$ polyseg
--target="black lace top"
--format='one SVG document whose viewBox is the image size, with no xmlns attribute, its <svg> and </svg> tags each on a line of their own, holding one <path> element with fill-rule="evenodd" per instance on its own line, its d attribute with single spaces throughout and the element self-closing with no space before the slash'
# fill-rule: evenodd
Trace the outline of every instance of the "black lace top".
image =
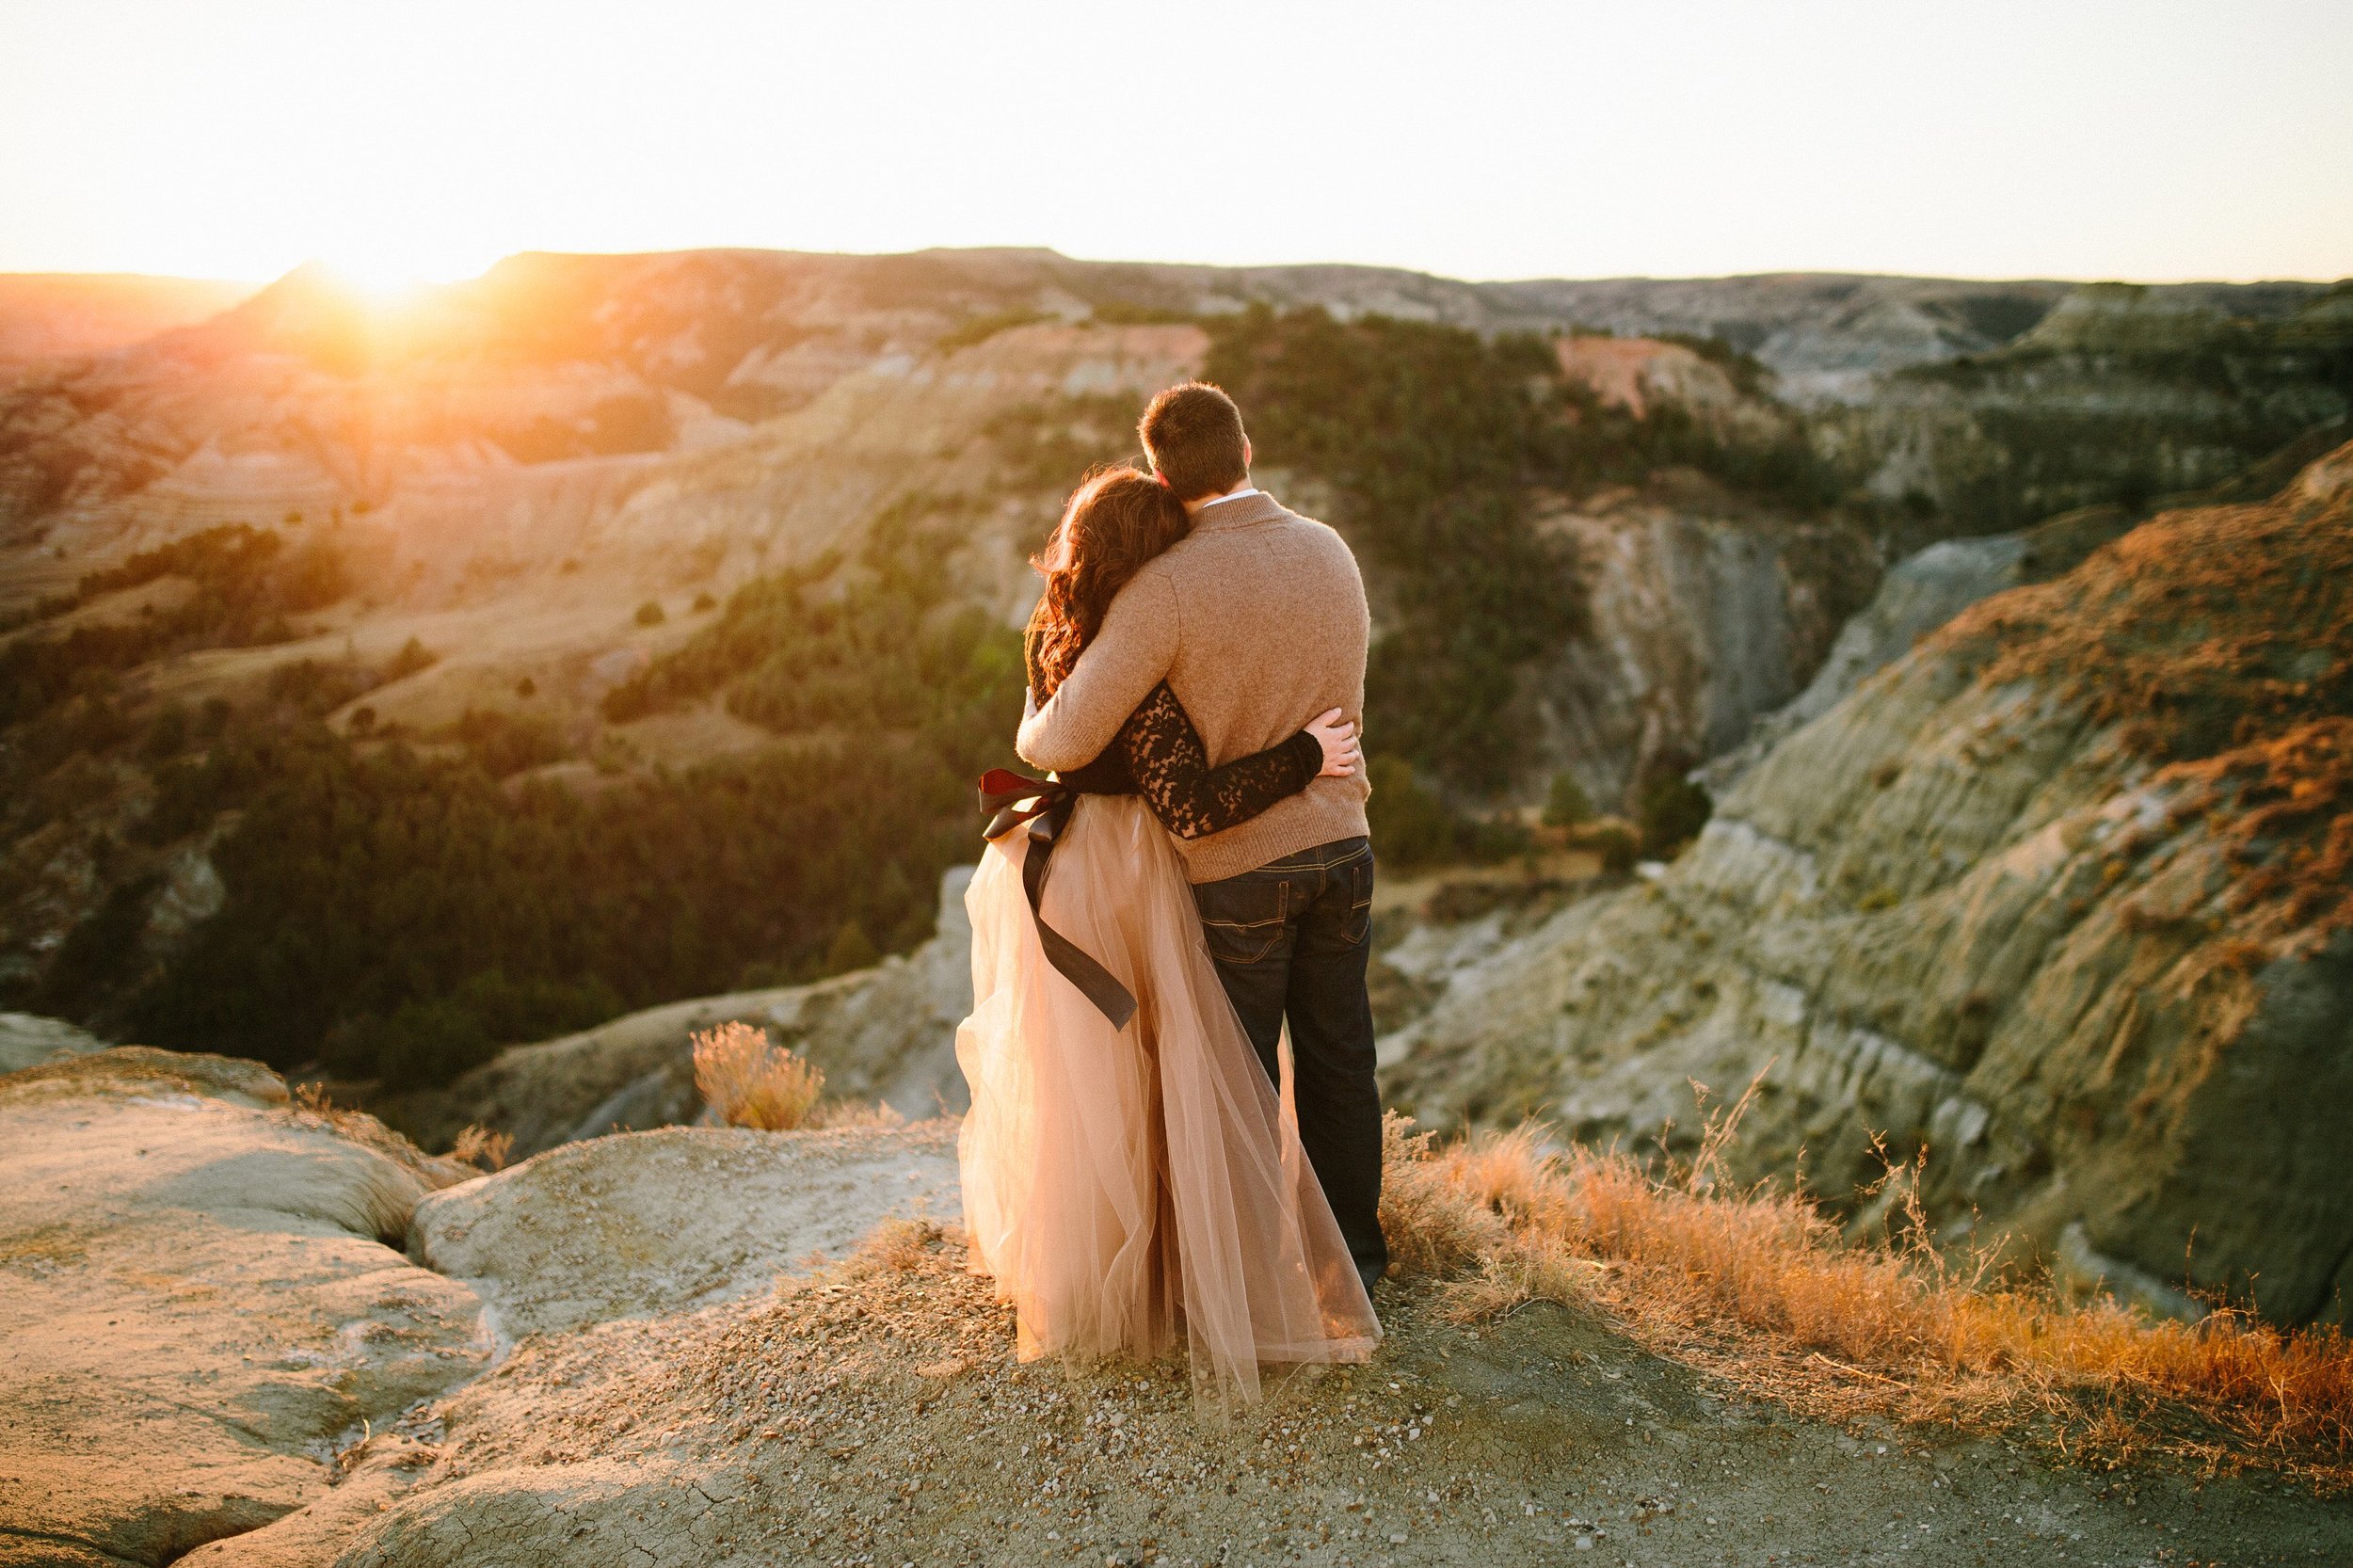
<svg viewBox="0 0 2353 1568">
<path fill-rule="evenodd" d="M 1174 692 L 1162 681 L 1125 723 L 1110 747 L 1086 766 L 1059 776 L 1083 793 L 1140 793 L 1160 823 L 1182 839 L 1198 839 L 1250 820 L 1282 799 L 1305 788 L 1322 768 L 1322 746 L 1305 728 L 1281 744 L 1212 769 L 1201 737 Z"/>
</svg>

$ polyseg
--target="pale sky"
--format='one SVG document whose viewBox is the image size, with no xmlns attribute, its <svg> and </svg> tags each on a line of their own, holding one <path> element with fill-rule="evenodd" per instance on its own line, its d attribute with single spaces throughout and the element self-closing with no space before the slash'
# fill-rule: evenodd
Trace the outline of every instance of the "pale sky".
<svg viewBox="0 0 2353 1568">
<path fill-rule="evenodd" d="M 1764 3 L 1760 0 L 1309 5 L 1200 0 L 1165 4 L 613 3 L 402 0 L 0 0 L 0 270 L 128 270 L 264 280 L 315 255 L 367 276 L 457 278 L 518 249 L 647 250 L 720 245 L 851 251 L 1037 244 L 1086 258 L 1387 264 L 1477 279 L 1827 269 L 1989 277 L 2240 279 L 2353 275 L 2353 0 Z"/>
</svg>

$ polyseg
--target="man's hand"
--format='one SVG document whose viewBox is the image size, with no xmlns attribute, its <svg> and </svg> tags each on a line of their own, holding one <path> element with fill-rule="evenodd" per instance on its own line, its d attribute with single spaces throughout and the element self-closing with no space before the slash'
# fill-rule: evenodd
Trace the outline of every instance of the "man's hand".
<svg viewBox="0 0 2353 1568">
<path fill-rule="evenodd" d="M 1326 712 L 1305 727 L 1308 733 L 1314 735 L 1322 748 L 1323 763 L 1318 776 L 1351 777 L 1360 770 L 1361 760 L 1357 727 L 1343 720 L 1343 710 L 1336 708 Z"/>
</svg>

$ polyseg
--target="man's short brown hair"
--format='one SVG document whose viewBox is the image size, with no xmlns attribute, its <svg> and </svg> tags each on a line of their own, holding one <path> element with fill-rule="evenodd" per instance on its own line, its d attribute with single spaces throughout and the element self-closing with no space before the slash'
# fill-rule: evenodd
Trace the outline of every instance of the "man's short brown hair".
<svg viewBox="0 0 2353 1568">
<path fill-rule="evenodd" d="M 1248 477 L 1246 438 L 1240 411 L 1231 398 L 1216 386 L 1195 380 L 1165 389 L 1154 397 L 1139 424 L 1139 435 L 1155 470 L 1180 502 L 1193 502 L 1234 488 Z"/>
</svg>

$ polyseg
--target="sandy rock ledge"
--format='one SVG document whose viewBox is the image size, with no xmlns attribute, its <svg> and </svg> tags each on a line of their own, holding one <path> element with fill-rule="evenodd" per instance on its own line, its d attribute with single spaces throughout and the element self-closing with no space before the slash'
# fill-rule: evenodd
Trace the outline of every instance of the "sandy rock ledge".
<svg viewBox="0 0 2353 1568">
<path fill-rule="evenodd" d="M 676 1312 L 734 1299 L 850 1249 L 884 1217 L 899 1213 L 952 1221 L 960 1211 L 953 1124 L 942 1121 L 892 1129 L 848 1128 L 785 1135 L 729 1128 L 667 1128 L 568 1144 L 504 1172 L 434 1194 L 418 1206 L 410 1236 L 410 1255 L 424 1267 L 465 1281 L 482 1295 L 500 1342 L 619 1319 Z"/>
<path fill-rule="evenodd" d="M 3 1565 L 169 1563 L 207 1542 L 253 1530 L 328 1493 L 338 1451 L 476 1375 L 488 1357 L 472 1289 L 410 1264 L 399 1252 L 418 1199 L 451 1174 L 441 1162 L 402 1159 L 392 1139 L 377 1148 L 288 1103 L 283 1083 L 255 1064 L 129 1048 L 71 1057 L 0 1078 L 0 1556 Z"/>
</svg>

